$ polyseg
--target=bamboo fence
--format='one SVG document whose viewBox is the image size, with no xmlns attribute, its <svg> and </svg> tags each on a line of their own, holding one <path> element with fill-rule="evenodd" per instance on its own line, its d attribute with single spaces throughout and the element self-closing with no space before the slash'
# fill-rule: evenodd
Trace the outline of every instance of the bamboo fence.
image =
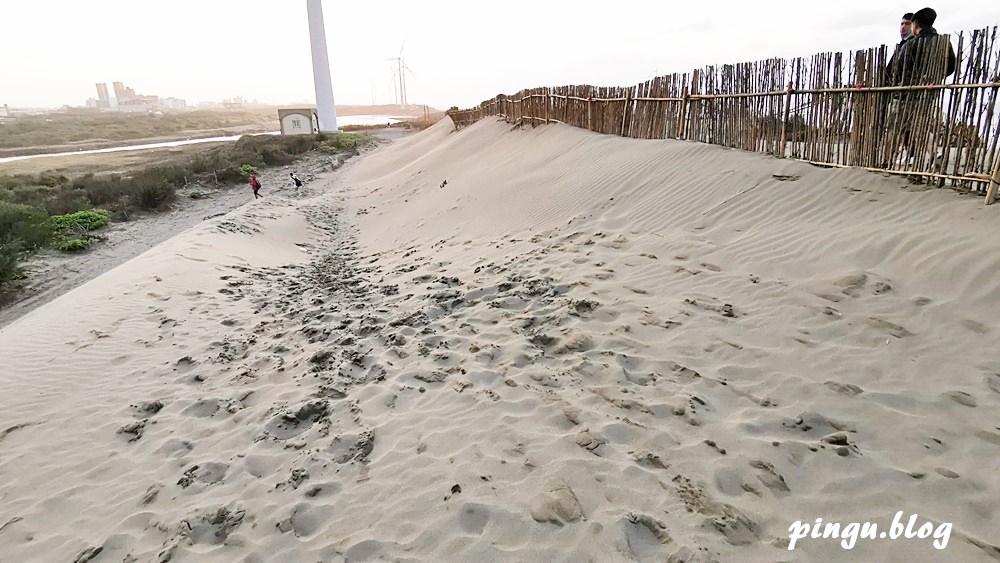
<svg viewBox="0 0 1000 563">
<path fill-rule="evenodd" d="M 998 27 L 994 27 L 918 41 L 910 78 L 901 80 L 894 61 L 902 55 L 885 46 L 846 53 L 820 53 L 808 58 L 774 59 L 741 64 L 705 67 L 688 73 L 662 76 L 629 87 L 597 87 L 586 85 L 533 88 L 487 100 L 473 108 L 448 112 L 457 130 L 487 117 L 498 116 L 509 122 L 533 126 L 560 123 L 601 133 L 640 139 L 678 139 L 709 143 L 832 167 L 856 167 L 986 194 L 987 205 L 996 200 L 1000 170 L 1000 49 L 997 39 Z M 955 55 L 955 72 L 946 78 L 949 44 Z"/>
</svg>

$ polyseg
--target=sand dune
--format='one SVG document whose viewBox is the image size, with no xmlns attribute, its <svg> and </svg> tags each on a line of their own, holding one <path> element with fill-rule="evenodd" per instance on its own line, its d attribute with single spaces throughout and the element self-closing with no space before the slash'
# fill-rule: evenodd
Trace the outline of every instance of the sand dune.
<svg viewBox="0 0 1000 563">
<path fill-rule="evenodd" d="M 986 561 L 1000 558 L 997 505 L 1000 494 L 1000 363 L 990 344 L 997 331 L 1000 255 L 991 239 L 999 220 L 975 200 L 853 170 L 828 170 L 705 145 L 608 137 L 557 125 L 523 131 L 488 119 L 455 134 L 444 123 L 362 158 L 330 177 L 327 193 L 309 200 L 264 199 L 197 226 L 0 330 L 0 561 L 494 561 L 778 561 L 787 560 Z M 847 552 L 834 540 L 804 540 L 788 552 L 788 527 L 795 520 L 888 523 L 899 510 L 954 527 L 947 550 L 937 551 L 928 540 L 863 541 Z"/>
</svg>

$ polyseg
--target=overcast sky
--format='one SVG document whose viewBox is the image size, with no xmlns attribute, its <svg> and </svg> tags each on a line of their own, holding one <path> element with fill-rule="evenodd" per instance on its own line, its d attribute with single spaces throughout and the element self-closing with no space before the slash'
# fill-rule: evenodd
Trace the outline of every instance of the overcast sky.
<svg viewBox="0 0 1000 563">
<path fill-rule="evenodd" d="M 396 57 L 405 39 L 404 57 L 413 74 L 408 77 L 409 100 L 444 109 L 452 105 L 467 107 L 499 93 L 512 93 L 526 87 L 569 84 L 630 85 L 660 74 L 685 71 L 709 64 L 740 62 L 776 56 L 790 57 L 894 43 L 900 14 L 924 7 L 894 0 L 842 0 L 838 2 L 768 1 L 712 1 L 685 3 L 625 0 L 590 4 L 587 0 L 550 0 L 494 2 L 464 2 L 437 0 L 324 0 L 324 6 L 336 101 L 341 104 L 371 104 L 373 85 L 377 103 L 393 102 L 391 57 Z M 123 81 L 140 93 L 184 98 L 190 103 L 242 96 L 279 105 L 314 100 L 305 0 L 54 0 L 36 1 L 4 0 L 0 12 L 0 102 L 16 107 L 51 107 L 82 104 L 96 95 L 95 82 Z M 930 4 L 939 14 L 936 26 L 942 33 L 1000 24 L 1000 0 L 965 0 Z"/>
</svg>

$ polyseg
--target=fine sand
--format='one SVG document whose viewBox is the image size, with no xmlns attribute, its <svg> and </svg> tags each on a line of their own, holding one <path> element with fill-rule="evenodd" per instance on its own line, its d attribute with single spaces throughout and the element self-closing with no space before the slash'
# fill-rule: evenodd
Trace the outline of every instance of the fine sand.
<svg viewBox="0 0 1000 563">
<path fill-rule="evenodd" d="M 525 131 L 488 119 L 455 134 L 447 122 L 349 163 L 312 198 L 269 197 L 212 218 L 24 316 L 0 331 L 0 561 L 760 561 L 987 561 L 1000 559 L 1000 361 L 991 341 L 1000 332 L 998 214 L 975 199 L 854 170 L 830 170 L 689 142 L 628 140 L 555 125 Z M 889 524 L 897 511 L 954 527 L 946 551 L 935 550 L 929 540 L 861 540 L 848 552 L 835 540 L 802 540 L 788 552 L 788 527 L 795 520 Z"/>
<path fill-rule="evenodd" d="M 165 211 L 132 214 L 127 222 L 115 223 L 92 234 L 102 238 L 86 252 L 70 253 L 48 250 L 33 257 L 26 265 L 29 274 L 26 287 L 0 308 L 0 328 L 34 309 L 124 263 L 177 234 L 209 218 L 220 216 L 254 199 L 248 184 L 224 186 L 197 183 L 178 190 L 176 201 Z M 306 198 L 314 196 L 325 186 L 325 182 L 313 182 L 317 178 L 323 178 L 323 172 L 341 164 L 348 155 L 333 157 L 317 154 L 309 155 L 292 165 L 261 170 L 262 193 L 265 197 L 275 193 L 288 197 Z M 296 193 L 287 176 L 290 171 L 296 172 L 306 184 Z M 202 193 L 201 199 L 189 198 L 193 190 Z M 105 167 L 111 164 L 111 159 L 106 158 L 97 165 Z M 151 159 L 147 151 L 135 151 Z M 44 162 L 62 157 L 53 157 L 36 161 Z M 0 174 L 6 171 L 0 166 Z"/>
</svg>

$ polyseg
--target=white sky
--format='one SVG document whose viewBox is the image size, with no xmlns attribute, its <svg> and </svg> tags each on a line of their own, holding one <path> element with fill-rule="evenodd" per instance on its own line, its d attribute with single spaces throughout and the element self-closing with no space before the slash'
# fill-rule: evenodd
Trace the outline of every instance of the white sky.
<svg viewBox="0 0 1000 563">
<path fill-rule="evenodd" d="M 378 103 L 393 102 L 391 57 L 395 57 L 405 39 L 405 60 L 414 73 L 408 80 L 409 101 L 445 109 L 453 105 L 466 107 L 496 95 L 529 87 L 571 84 L 631 85 L 659 74 L 687 71 L 698 66 L 862 48 L 897 42 L 899 16 L 922 7 L 898 0 L 844 0 L 824 3 L 784 0 L 750 2 L 725 0 L 685 3 L 623 0 L 590 5 L 588 0 L 469 2 L 437 0 L 325 0 L 324 6 L 336 101 L 341 104 L 371 104 L 373 82 Z M 48 107 L 83 104 L 87 98 L 96 98 L 95 82 L 121 80 L 140 93 L 184 98 L 190 103 L 238 96 L 284 104 L 314 100 L 305 0 L 1 0 L 0 5 L 0 102 L 16 107 Z M 945 33 L 1000 24 L 1000 0 L 955 0 L 930 5 L 938 11 L 937 29 Z"/>
</svg>

